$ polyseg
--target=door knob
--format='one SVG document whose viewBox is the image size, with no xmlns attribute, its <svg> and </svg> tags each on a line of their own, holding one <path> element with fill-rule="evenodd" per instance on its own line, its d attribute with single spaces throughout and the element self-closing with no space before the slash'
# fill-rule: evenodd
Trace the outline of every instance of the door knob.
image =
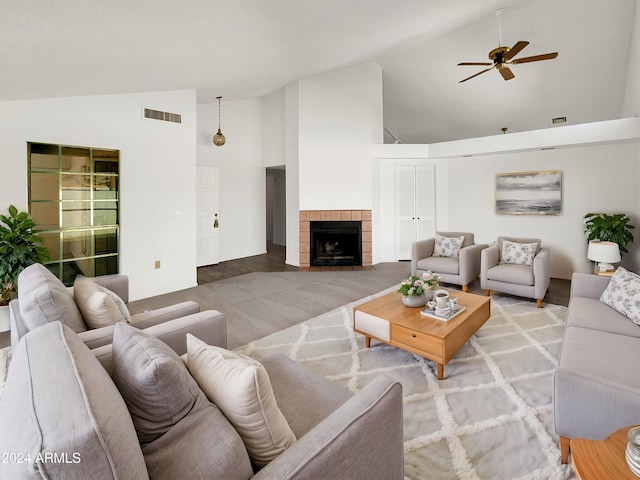
<svg viewBox="0 0 640 480">
<path fill-rule="evenodd" d="M 218 214 L 216 212 L 214 215 L 214 221 L 213 228 L 219 228 Z"/>
</svg>

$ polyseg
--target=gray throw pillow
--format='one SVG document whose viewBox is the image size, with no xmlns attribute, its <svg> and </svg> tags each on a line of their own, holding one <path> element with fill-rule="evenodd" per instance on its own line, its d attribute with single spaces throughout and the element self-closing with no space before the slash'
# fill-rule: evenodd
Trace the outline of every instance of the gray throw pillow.
<svg viewBox="0 0 640 480">
<path fill-rule="evenodd" d="M 112 350 L 113 379 L 126 403 L 132 418 L 140 443 L 145 444 L 159 438 L 186 416 L 210 404 L 178 355 L 165 343 L 128 324 L 122 322 L 115 325 Z"/>
<path fill-rule="evenodd" d="M 18 276 L 19 294 L 19 304 L 20 314 L 29 331 L 51 322 L 59 321 L 68 326 L 76 333 L 86 331 L 87 327 L 71 293 L 57 277 L 41 264 L 33 264 L 22 271 Z"/>
<path fill-rule="evenodd" d="M 601 296 L 600 300 L 640 326 L 640 276 L 619 266 L 611 279 L 607 287 Z"/>
</svg>

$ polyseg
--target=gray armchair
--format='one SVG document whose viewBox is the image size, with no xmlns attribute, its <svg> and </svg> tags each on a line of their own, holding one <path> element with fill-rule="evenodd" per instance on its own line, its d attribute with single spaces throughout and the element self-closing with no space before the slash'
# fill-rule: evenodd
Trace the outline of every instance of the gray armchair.
<svg viewBox="0 0 640 480">
<path fill-rule="evenodd" d="M 542 309 L 542 303 L 547 291 L 550 281 L 550 253 L 548 249 L 541 246 L 541 240 L 530 238 L 498 237 L 497 245 L 493 245 L 481 252 L 481 271 L 480 276 L 481 288 L 485 290 L 488 297 L 492 290 L 513 295 L 536 299 L 538 307 Z M 526 265 L 514 263 L 506 263 L 502 257 L 504 241 L 522 244 L 536 244 L 535 254 L 532 261 L 532 265 Z"/>
<path fill-rule="evenodd" d="M 474 234 L 467 232 L 435 232 L 439 235 L 447 237 L 465 237 L 458 257 L 433 256 L 435 244 L 435 238 L 430 238 L 412 243 L 411 275 L 419 275 L 427 271 L 439 274 L 442 282 L 461 285 L 462 290 L 466 292 L 471 281 L 476 280 L 480 272 L 480 252 L 489 246 L 487 244 L 474 244 Z"/>
</svg>

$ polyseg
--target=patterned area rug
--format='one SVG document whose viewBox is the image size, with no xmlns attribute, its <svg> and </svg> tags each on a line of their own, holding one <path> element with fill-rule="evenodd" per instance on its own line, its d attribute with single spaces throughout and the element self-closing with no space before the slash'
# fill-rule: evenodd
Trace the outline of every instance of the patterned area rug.
<svg viewBox="0 0 640 480">
<path fill-rule="evenodd" d="M 445 368 L 445 380 L 438 381 L 434 363 L 401 350 L 373 341 L 370 350 L 364 347 L 364 337 L 352 331 L 352 307 L 370 297 L 339 308 L 236 349 L 258 359 L 271 353 L 280 352 L 356 392 L 378 375 L 385 374 L 402 382 L 404 400 L 405 478 L 414 480 L 431 479 L 516 479 L 520 480 L 575 479 L 572 467 L 560 464 L 560 453 L 552 422 L 552 380 L 561 346 L 566 307 L 545 304 L 544 309 L 537 309 L 535 302 L 493 295 L 491 305 L 492 316 Z"/>
</svg>

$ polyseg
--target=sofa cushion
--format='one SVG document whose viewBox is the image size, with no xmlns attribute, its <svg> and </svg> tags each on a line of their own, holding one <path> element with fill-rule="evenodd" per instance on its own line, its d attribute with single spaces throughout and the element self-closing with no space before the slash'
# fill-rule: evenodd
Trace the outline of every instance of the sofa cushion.
<svg viewBox="0 0 640 480">
<path fill-rule="evenodd" d="M 444 274 L 459 275 L 459 259 L 457 258 L 433 256 L 435 257 L 428 257 L 417 261 L 417 269 L 425 271 L 430 271 Z"/>
<path fill-rule="evenodd" d="M 450 236 L 444 236 L 437 233 L 435 235 L 435 242 L 433 256 L 440 257 L 459 258 L 459 253 L 464 241 L 464 236 L 458 236 L 454 237 Z"/>
<path fill-rule="evenodd" d="M 118 322 L 126 321 L 130 321 L 130 316 L 128 310 L 122 301 L 117 295 L 100 286 L 90 279 L 79 274 L 74 281 L 74 299 L 83 316 L 85 322 L 89 328 L 94 329 L 112 325 Z M 119 298 L 119 303 L 114 298 L 114 297 Z"/>
<path fill-rule="evenodd" d="M 211 403 L 185 417 L 166 433 L 154 441 L 145 445 L 142 449 L 149 473 L 150 478 L 157 480 L 192 479 L 196 480 L 207 479 L 246 480 L 254 476 L 250 460 L 242 440 L 233 427 L 216 406 Z"/>
<path fill-rule="evenodd" d="M 124 402 L 109 376 L 90 351 L 71 329 L 58 322 L 52 322 L 29 332 L 15 348 L 0 409 L 0 452 L 12 452 L 29 455 L 34 463 L 0 463 L 0 478 L 74 478 L 98 478 L 102 479 L 149 478 L 134 427 Z M 46 453 L 62 455 L 62 461 L 48 461 L 35 464 L 35 458 Z"/>
<path fill-rule="evenodd" d="M 47 323 L 59 321 L 70 327 L 76 333 L 88 330 L 79 311 L 72 294 L 57 277 L 52 274 L 47 268 L 40 264 L 33 264 L 23 270 L 18 276 L 20 315 L 28 329 L 32 330 Z"/>
<path fill-rule="evenodd" d="M 636 324 L 640 325 L 640 276 L 619 266 L 601 297 L 600 300 L 631 320 Z"/>
<path fill-rule="evenodd" d="M 258 467 L 263 467 L 277 457 L 297 440 L 277 405 L 267 372 L 259 362 L 246 356 L 218 347 L 208 345 L 190 334 L 187 334 L 187 361 L 189 370 L 207 396 L 222 412 L 233 425 L 243 440 L 251 458 Z"/>
<path fill-rule="evenodd" d="M 487 270 L 487 279 L 490 280 L 513 284 L 530 286 L 534 285 L 534 275 L 533 268 L 529 266 L 512 264 L 501 264 Z"/>
<path fill-rule="evenodd" d="M 573 326 L 587 328 L 594 330 L 640 338 L 640 327 L 621 314 L 598 299 L 573 296 L 569 302 L 569 307 L 567 311 L 566 323 L 567 327 Z"/>
<path fill-rule="evenodd" d="M 501 257 L 501 263 L 532 266 L 537 248 L 537 243 L 521 243 L 504 240 L 502 244 Z"/>
<path fill-rule="evenodd" d="M 352 392 L 340 384 L 330 381 L 318 373 L 280 353 L 268 355 L 260 360 L 268 373 L 274 393 L 279 407 L 297 438 L 301 438 L 353 396 Z"/>
<path fill-rule="evenodd" d="M 154 440 L 167 432 L 182 419 L 192 412 L 201 409 L 209 403 L 177 354 L 161 341 L 126 323 L 115 324 L 112 351 L 112 372 L 113 378 L 130 412 L 140 443 L 145 444 Z"/>
<path fill-rule="evenodd" d="M 640 338 L 632 337 L 578 327 L 568 327 L 565 333 L 559 365 L 554 377 L 554 418 L 556 433 L 571 438 L 584 438 L 601 440 L 619 428 L 638 423 L 638 413 L 640 409 L 640 378 L 635 367 L 640 361 Z"/>
</svg>

